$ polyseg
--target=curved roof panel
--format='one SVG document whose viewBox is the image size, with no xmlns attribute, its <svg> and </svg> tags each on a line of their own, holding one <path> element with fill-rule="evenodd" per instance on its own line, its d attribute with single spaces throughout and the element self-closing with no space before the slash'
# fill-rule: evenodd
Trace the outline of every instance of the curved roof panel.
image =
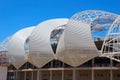
<svg viewBox="0 0 120 80">
<path fill-rule="evenodd" d="M 67 26 L 64 31 L 64 32 L 61 37 L 58 44 L 56 57 L 58 57 L 56 58 L 70 65 L 76 67 L 74 66 L 78 66 L 83 63 L 91 59 L 96 56 L 98 56 L 97 48 L 96 47 L 94 43 L 94 40 L 92 39 L 90 25 L 76 20 L 70 20 L 66 26 Z"/>
<path fill-rule="evenodd" d="M 41 23 L 36 27 L 32 33 L 29 38 L 29 51 L 30 49 L 29 62 L 30 62 L 36 66 L 39 67 L 41 67 L 47 63 L 55 58 L 55 56 L 51 46 L 50 37 L 52 31 L 59 26 L 67 24 L 68 20 L 69 19 L 63 18 L 59 18 L 61 19 L 54 19 L 45 21 Z"/>
<path fill-rule="evenodd" d="M 28 56 L 25 52 L 24 48 L 24 44 L 26 40 L 31 33 L 35 27 L 30 27 L 28 28 L 27 28 L 20 30 L 14 34 L 11 38 L 8 43 L 8 55 L 10 59 L 10 61 L 16 68 L 20 68 L 27 60 L 28 57 L 26 56 Z"/>
</svg>

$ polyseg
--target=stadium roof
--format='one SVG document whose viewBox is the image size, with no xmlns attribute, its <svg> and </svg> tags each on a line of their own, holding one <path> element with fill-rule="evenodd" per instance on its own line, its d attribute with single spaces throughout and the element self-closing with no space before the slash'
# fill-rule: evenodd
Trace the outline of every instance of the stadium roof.
<svg viewBox="0 0 120 80">
<path fill-rule="evenodd" d="M 70 19 L 64 18 L 53 19 L 42 22 L 39 25 L 31 27 L 26 28 L 19 31 L 14 34 L 8 42 L 8 44 L 7 46 L 9 58 L 11 62 L 16 68 L 20 68 L 25 62 L 29 62 L 33 64 L 38 67 L 42 67 L 46 64 L 54 59 L 56 59 L 68 64 L 74 67 L 78 66 L 91 59 L 95 57 L 100 55 L 97 48 L 95 44 L 95 39 L 97 35 L 97 38 L 101 38 L 101 36 L 103 41 L 105 39 L 107 42 L 106 36 L 113 25 L 113 23 L 115 26 L 118 24 L 119 20 L 117 14 L 115 14 L 103 11 L 97 10 L 87 10 L 89 11 L 84 11 L 76 14 L 71 18 Z M 57 31 L 58 30 L 62 28 L 60 27 L 64 27 L 62 31 L 59 36 L 60 37 L 58 40 L 57 44 L 57 48 L 55 52 L 54 52 L 52 48 L 51 37 L 52 32 L 55 30 Z M 28 50 L 28 52 L 26 52 L 25 46 L 27 46 Z M 103 44 L 102 49 L 102 51 L 105 45 Z M 116 20 L 117 18 L 117 21 L 118 22 L 115 25 Z M 118 29 L 119 25 L 117 27 Z M 104 43 L 106 43 L 105 40 Z"/>
</svg>

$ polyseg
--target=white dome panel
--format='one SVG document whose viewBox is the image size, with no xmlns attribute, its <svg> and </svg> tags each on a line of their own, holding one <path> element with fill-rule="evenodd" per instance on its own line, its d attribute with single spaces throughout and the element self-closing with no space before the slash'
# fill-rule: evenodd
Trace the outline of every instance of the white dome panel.
<svg viewBox="0 0 120 80">
<path fill-rule="evenodd" d="M 97 49 L 94 43 L 94 40 L 92 39 L 90 25 L 82 22 L 80 21 L 74 20 L 70 20 L 66 26 L 68 26 L 65 29 L 65 30 L 60 39 L 58 44 L 56 57 L 58 57 L 56 58 L 70 65 L 75 67 L 76 66 L 80 66 L 78 65 L 82 64 L 87 61 L 98 55 Z"/>
<path fill-rule="evenodd" d="M 35 27 L 28 27 L 30 28 L 26 28 L 19 31 L 14 34 L 11 38 L 8 43 L 8 55 L 10 59 L 10 61 L 17 69 L 21 67 L 26 61 L 27 63 L 28 54 L 26 54 L 24 48 L 25 42 L 28 37 L 31 33 Z"/>
<path fill-rule="evenodd" d="M 62 25 L 63 25 L 67 24 L 68 20 L 69 19 L 63 18 L 59 18 L 61 19 L 54 19 L 45 21 L 41 23 L 36 27 L 32 33 L 29 38 L 29 47 L 30 53 L 29 58 L 29 62 L 33 64 L 38 67 L 41 67 L 50 61 L 56 58 L 55 57 L 55 56 L 51 46 L 50 37 L 52 31 L 56 28 Z"/>
</svg>

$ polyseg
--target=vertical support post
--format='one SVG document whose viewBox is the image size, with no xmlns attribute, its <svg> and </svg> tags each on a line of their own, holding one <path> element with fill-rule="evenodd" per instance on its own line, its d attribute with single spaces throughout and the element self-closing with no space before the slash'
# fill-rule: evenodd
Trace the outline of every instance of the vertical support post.
<svg viewBox="0 0 120 80">
<path fill-rule="evenodd" d="M 64 80 L 64 70 L 62 70 L 62 80 Z"/>
<path fill-rule="evenodd" d="M 51 63 L 51 68 L 53 68 L 53 60 Z"/>
<path fill-rule="evenodd" d="M 50 70 L 50 80 L 52 80 L 52 70 Z"/>
<path fill-rule="evenodd" d="M 73 77 L 72 75 L 73 79 L 71 80 L 76 80 L 76 68 L 74 66 L 73 71 Z"/>
<path fill-rule="evenodd" d="M 31 71 L 31 80 L 33 80 L 33 71 Z"/>
<path fill-rule="evenodd" d="M 111 67 L 110 70 L 110 80 L 113 80 L 113 73 L 112 69 L 113 65 L 112 57 L 111 55 L 110 62 Z"/>
<path fill-rule="evenodd" d="M 24 73 L 24 80 L 26 80 L 26 70 Z"/>
<path fill-rule="evenodd" d="M 91 71 L 92 75 L 92 80 L 94 80 L 94 57 L 92 60 L 92 73 Z"/>
<path fill-rule="evenodd" d="M 64 80 L 64 67 L 65 65 L 63 61 L 62 64 L 63 62 L 62 67 L 63 67 L 62 74 L 62 80 Z"/>
<path fill-rule="evenodd" d="M 39 80 L 39 76 L 40 78 L 39 74 L 40 76 L 39 71 L 39 69 L 37 72 L 37 80 Z"/>
<path fill-rule="evenodd" d="M 94 80 L 94 70 L 92 68 L 92 80 Z"/>
<path fill-rule="evenodd" d="M 18 71 L 14 72 L 16 73 L 16 77 L 15 80 L 18 80 Z"/>
<path fill-rule="evenodd" d="M 18 80 L 18 71 L 15 71 L 15 77 L 16 75 L 15 80 Z"/>
<path fill-rule="evenodd" d="M 42 70 L 40 68 L 39 73 L 39 80 L 42 80 Z"/>
<path fill-rule="evenodd" d="M 16 80 L 16 74 L 14 69 L 14 80 Z"/>
</svg>

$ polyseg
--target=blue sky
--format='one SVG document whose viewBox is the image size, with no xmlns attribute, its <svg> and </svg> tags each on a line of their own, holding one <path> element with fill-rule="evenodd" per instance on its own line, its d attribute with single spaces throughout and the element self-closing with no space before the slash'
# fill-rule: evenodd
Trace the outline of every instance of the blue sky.
<svg viewBox="0 0 120 80">
<path fill-rule="evenodd" d="M 36 25 L 45 20 L 55 18 L 69 18 L 76 13 L 85 10 L 102 10 L 112 12 L 118 14 L 120 14 L 120 0 L 0 0 L 0 41 L 4 40 L 7 37 L 12 35 L 17 31 L 23 28 L 32 26 Z"/>
</svg>

